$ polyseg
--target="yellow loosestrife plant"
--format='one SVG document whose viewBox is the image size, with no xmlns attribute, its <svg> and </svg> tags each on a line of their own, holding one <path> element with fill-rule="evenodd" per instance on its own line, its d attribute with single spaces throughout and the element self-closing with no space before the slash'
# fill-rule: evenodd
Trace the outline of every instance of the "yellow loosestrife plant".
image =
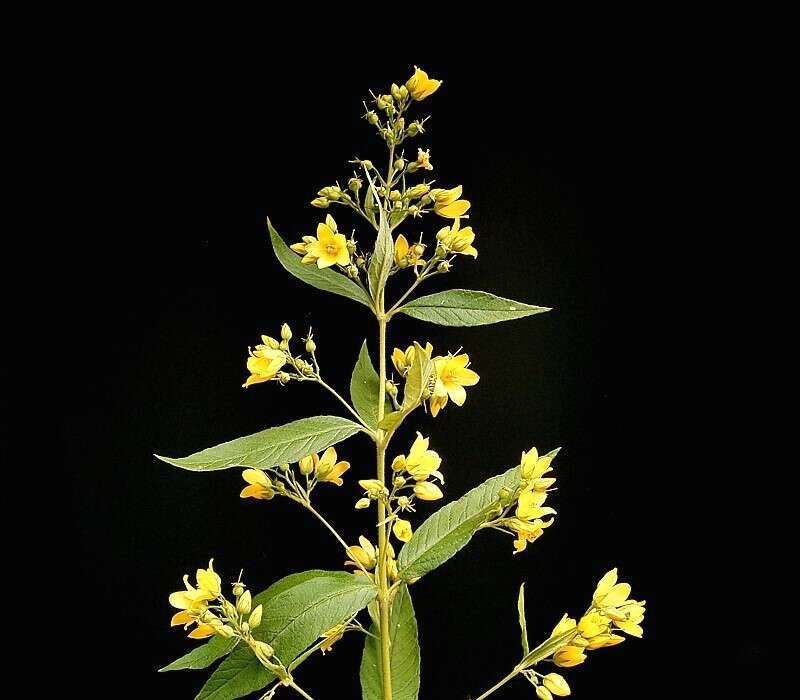
<svg viewBox="0 0 800 700">
<path fill-rule="evenodd" d="M 365 340 L 351 376 L 349 401 L 325 380 L 311 331 L 298 343 L 288 323 L 282 326 L 277 338 L 266 335 L 247 353 L 245 389 L 261 383 L 313 382 L 343 404 L 344 416 L 319 416 L 293 421 L 177 459 L 159 458 L 175 466 L 199 472 L 243 467 L 241 498 L 263 501 L 284 497 L 312 514 L 339 544 L 346 559 L 341 571 L 313 570 L 287 576 L 255 596 L 240 577 L 225 585 L 211 562 L 168 598 L 175 611 L 171 624 L 185 629 L 192 640 L 208 640 L 162 670 L 203 669 L 222 660 L 195 700 L 231 700 L 259 691 L 268 700 L 283 687 L 310 699 L 297 678 L 301 664 L 315 652 L 327 653 L 344 637 L 363 636 L 364 651 L 360 672 L 363 700 L 415 700 L 419 694 L 420 651 L 411 595 L 414 583 L 452 557 L 480 530 L 493 529 L 513 535 L 513 554 L 520 554 L 554 524 L 556 510 L 546 503 L 556 481 L 552 468 L 558 449 L 542 454 L 534 446 L 523 452 L 518 463 L 414 524 L 444 496 L 446 462 L 420 431 L 411 445 L 391 445 L 398 428 L 419 409 L 435 416 L 452 405 L 461 408 L 480 379 L 467 352 L 435 352 L 432 343 L 414 340 L 389 349 L 386 326 L 398 314 L 444 326 L 477 326 L 521 318 L 550 310 L 475 290 L 453 289 L 424 296 L 414 296 L 425 280 L 446 274 L 467 257 L 477 258 L 476 234 L 466 222 L 471 205 L 459 185 L 434 188 L 426 176 L 434 167 L 429 150 L 416 147 L 416 159 L 406 158 L 404 144 L 424 134 L 426 118 L 414 112 L 443 85 L 417 67 L 404 85 L 392 84 L 387 94 L 372 95 L 364 117 L 389 150 L 385 170 L 357 157 L 347 186 L 325 185 L 311 203 L 315 208 L 355 214 L 370 232 L 347 237 L 329 212 L 314 231 L 288 246 L 268 221 L 269 234 L 277 259 L 290 274 L 321 290 L 345 297 L 366 306 L 377 321 L 378 368 L 374 368 Z M 532 649 L 528 641 L 523 583 L 517 601 L 521 634 L 521 657 L 510 673 L 475 699 L 483 700 L 517 676 L 529 681 L 541 700 L 570 695 L 569 682 L 555 668 L 566 669 L 583 663 L 592 651 L 619 644 L 628 636 L 641 637 L 646 603 L 630 599 L 630 585 L 618 582 L 615 568 L 600 579 L 586 612 L 577 620 L 564 613 L 547 639 Z M 351 468 L 358 486 L 355 510 L 372 512 L 374 524 L 364 523 L 364 531 L 377 533 L 377 542 L 363 535 L 349 544 L 315 505 L 316 488 L 342 487 Z M 352 468 L 334 446 L 358 434 L 375 443 L 375 469 Z M 432 220 L 441 222 L 431 238 L 410 236 L 409 227 Z M 405 293 L 390 301 L 385 291 L 389 278 L 407 279 Z M 390 378 L 387 359 L 397 373 Z"/>
</svg>

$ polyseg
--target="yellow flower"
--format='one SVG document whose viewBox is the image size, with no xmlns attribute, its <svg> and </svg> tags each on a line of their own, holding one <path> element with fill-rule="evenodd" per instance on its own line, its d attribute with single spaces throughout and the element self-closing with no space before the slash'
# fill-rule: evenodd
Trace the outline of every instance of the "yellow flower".
<svg viewBox="0 0 800 700">
<path fill-rule="evenodd" d="M 378 553 L 375 547 L 367 538 L 360 536 L 359 541 L 360 545 L 355 545 L 348 547 L 347 552 L 351 559 L 345 563 L 345 566 L 354 566 L 358 568 L 359 564 L 367 570 L 371 570 L 376 566 Z"/>
<path fill-rule="evenodd" d="M 350 264 L 350 256 L 346 238 L 343 234 L 337 233 L 336 224 L 332 217 L 328 215 L 325 223 L 318 224 L 316 238 L 305 236 L 303 244 L 294 244 L 293 249 L 297 252 L 305 253 L 301 262 L 308 264 L 316 263 L 319 268 L 326 268 L 335 265 L 345 266 Z"/>
<path fill-rule="evenodd" d="M 586 658 L 582 648 L 576 646 L 568 645 L 557 650 L 553 656 L 553 660 L 558 667 L 570 667 L 578 665 L 584 662 Z"/>
<path fill-rule="evenodd" d="M 334 643 L 342 639 L 348 627 L 348 623 L 343 623 L 333 627 L 325 632 L 321 636 L 324 640 L 320 647 L 319 647 L 323 654 L 331 650 Z"/>
<path fill-rule="evenodd" d="M 428 74 L 423 70 L 415 66 L 415 73 L 406 81 L 406 86 L 414 100 L 420 101 L 432 95 L 441 86 L 442 81 L 429 78 Z"/>
<path fill-rule="evenodd" d="M 615 568 L 605 574 L 598 583 L 593 596 L 593 602 L 597 608 L 615 608 L 626 602 L 631 592 L 631 586 L 626 583 L 617 583 L 617 569 Z"/>
<path fill-rule="evenodd" d="M 212 636 L 216 633 L 216 628 L 208 624 L 203 623 L 197 625 L 196 628 L 189 633 L 188 637 L 192 639 L 205 639 Z"/>
<path fill-rule="evenodd" d="M 571 618 L 565 613 L 554 628 L 551 634 L 551 638 L 556 637 L 569 631 L 576 629 L 577 624 L 575 619 Z"/>
<path fill-rule="evenodd" d="M 582 617 L 578 623 L 577 628 L 580 635 L 583 639 L 589 640 L 599 635 L 608 633 L 609 625 L 609 619 L 603 615 L 597 612 L 591 612 Z"/>
<path fill-rule="evenodd" d="M 521 470 L 523 478 L 527 480 L 538 480 L 546 473 L 553 470 L 550 466 L 555 456 L 554 453 L 540 457 L 536 448 L 532 447 L 528 452 L 523 452 L 521 460 Z M 543 487 L 546 488 L 552 483 L 548 483 Z M 542 479 L 542 481 L 550 482 L 551 481 Z"/>
<path fill-rule="evenodd" d="M 529 542 L 534 542 L 543 534 L 543 530 L 553 524 L 553 520 L 545 521 L 538 519 L 532 521 L 528 521 L 517 518 L 512 518 L 505 522 L 511 530 L 516 533 L 517 537 L 514 543 L 515 552 L 519 553 L 525 550 Z"/>
<path fill-rule="evenodd" d="M 413 530 L 410 522 L 406 520 L 397 518 L 393 525 L 393 532 L 397 539 L 403 542 L 407 542 L 412 538 Z"/>
<path fill-rule="evenodd" d="M 470 357 L 466 354 L 434 358 L 434 363 L 437 375 L 436 383 L 431 401 L 431 412 L 434 418 L 447 403 L 448 399 L 452 399 L 457 406 L 462 406 L 466 399 L 465 386 L 472 386 L 478 383 L 479 375 L 468 367 Z"/>
<path fill-rule="evenodd" d="M 571 692 L 570 688 L 567 682 L 560 674 L 554 673 L 549 673 L 542 678 L 542 680 L 545 687 L 554 695 L 562 697 L 569 696 Z"/>
<path fill-rule="evenodd" d="M 221 579 L 213 569 L 213 559 L 209 561 L 208 569 L 198 569 L 196 573 L 197 588 L 190 584 L 188 574 L 183 577 L 185 590 L 172 593 L 169 597 L 170 604 L 180 610 L 171 619 L 171 626 L 182 625 L 186 627 L 196 621 L 198 627 L 190 633 L 189 637 L 195 639 L 201 639 L 215 634 L 215 629 L 207 624 L 201 624 L 200 619 L 217 619 L 207 611 L 208 602 L 217 598 L 221 593 Z"/>
<path fill-rule="evenodd" d="M 547 497 L 547 493 L 540 491 L 534 491 L 531 484 L 520 493 L 515 515 L 522 520 L 529 520 L 541 518 L 548 515 L 557 513 L 553 508 L 542 505 Z"/>
<path fill-rule="evenodd" d="M 341 461 L 337 462 L 337 454 L 333 446 L 326 449 L 321 458 L 313 454 L 316 474 L 318 481 L 323 482 L 333 483 L 339 486 L 343 485 L 343 480 L 339 477 L 351 467 L 350 463 L 346 461 Z"/>
<path fill-rule="evenodd" d="M 440 488 L 434 483 L 426 481 L 415 483 L 414 490 L 414 494 L 421 500 L 437 500 L 442 498 L 443 494 Z"/>
<path fill-rule="evenodd" d="M 421 258 L 421 254 L 417 247 L 418 244 L 411 246 L 403 234 L 399 234 L 395 242 L 394 251 L 395 261 L 398 267 L 403 268 L 410 266 L 417 266 L 425 264 Z"/>
<path fill-rule="evenodd" d="M 240 492 L 240 498 L 252 498 L 262 500 L 271 500 L 274 496 L 274 492 L 272 483 L 268 477 L 262 470 L 256 469 L 245 469 L 242 474 L 243 478 L 249 485 Z"/>
<path fill-rule="evenodd" d="M 440 188 L 432 189 L 429 194 L 434 201 L 434 212 L 439 215 L 445 218 L 457 218 L 463 216 L 469 210 L 471 205 L 469 201 L 460 199 L 462 192 L 462 185 L 448 190 Z"/>
<path fill-rule="evenodd" d="M 471 256 L 477 258 L 478 253 L 476 248 L 472 244 L 475 238 L 475 234 L 471 227 L 460 228 L 460 220 L 456 218 L 454 224 L 450 227 L 443 227 L 436 235 L 437 240 L 450 252 Z"/>
<path fill-rule="evenodd" d="M 196 579 L 198 588 L 210 594 L 215 598 L 221 594 L 221 577 L 213 570 L 213 559 L 210 559 L 209 564 L 207 569 L 197 569 L 196 574 Z"/>
<path fill-rule="evenodd" d="M 404 458 L 405 464 L 405 470 L 418 482 L 424 481 L 432 475 L 438 478 L 443 482 L 443 478 L 440 472 L 438 471 L 442 461 L 437 452 L 428 449 L 429 443 L 429 438 L 423 438 L 422 434 L 417 431 L 417 437 L 412 445 L 408 457 Z"/>
<path fill-rule="evenodd" d="M 427 170 L 433 170 L 433 166 L 430 161 L 430 154 L 429 149 L 424 151 L 420 148 L 418 148 L 418 156 L 416 162 L 419 168 Z"/>
<path fill-rule="evenodd" d="M 407 374 L 413 361 L 415 354 L 415 348 L 412 344 L 404 352 L 398 348 L 394 348 L 391 358 L 396 369 L 403 377 Z M 430 342 L 427 342 L 424 349 L 429 358 L 432 354 L 433 348 Z"/>
<path fill-rule="evenodd" d="M 257 345 L 255 350 L 248 348 L 249 356 L 246 363 L 250 375 L 242 386 L 245 388 L 251 385 L 271 380 L 287 362 L 286 356 L 277 346 L 277 342 L 267 336 L 262 336 L 263 344 Z M 272 347 L 268 341 L 274 341 L 276 347 Z"/>
</svg>

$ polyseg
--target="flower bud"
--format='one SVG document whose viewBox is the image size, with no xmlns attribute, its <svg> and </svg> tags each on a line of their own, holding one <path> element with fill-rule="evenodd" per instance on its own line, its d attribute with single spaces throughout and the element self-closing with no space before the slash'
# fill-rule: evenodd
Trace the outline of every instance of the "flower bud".
<svg viewBox="0 0 800 700">
<path fill-rule="evenodd" d="M 250 613 L 252 605 L 252 597 L 250 591 L 245 591 L 243 595 L 237 600 L 236 607 L 237 612 L 241 615 L 246 615 Z"/>
<path fill-rule="evenodd" d="M 553 700 L 552 695 L 548 689 L 541 685 L 536 687 L 536 693 L 537 697 L 541 700 Z"/>
<path fill-rule="evenodd" d="M 291 379 L 291 375 L 283 371 L 279 371 L 276 376 L 277 381 L 284 387 Z"/>
<path fill-rule="evenodd" d="M 369 160 L 363 160 L 359 163 L 367 170 L 373 169 L 374 167 L 371 161 Z"/>
<path fill-rule="evenodd" d="M 355 261 L 356 266 L 363 269 L 365 267 L 366 263 L 366 259 L 362 256 L 358 256 Z"/>
<path fill-rule="evenodd" d="M 397 202 L 401 200 L 402 196 L 399 190 L 391 190 L 389 197 L 390 201 L 395 202 Z"/>
<path fill-rule="evenodd" d="M 405 166 L 405 160 L 401 158 L 398 158 L 394 163 L 394 167 L 395 171 L 402 171 Z"/>
<path fill-rule="evenodd" d="M 374 126 L 378 124 L 379 120 L 378 115 L 374 111 L 370 110 L 365 115 L 366 120 L 369 124 Z"/>
<path fill-rule="evenodd" d="M 400 88 L 397 84 L 393 83 L 391 86 L 390 91 L 393 98 L 398 101 L 402 100 Z"/>
<path fill-rule="evenodd" d="M 286 323 L 284 323 L 281 328 L 281 338 L 287 341 L 291 340 L 292 336 L 292 332 L 289 325 Z"/>
<path fill-rule="evenodd" d="M 279 344 L 279 348 L 284 352 L 288 351 L 289 347 L 289 345 L 288 340 L 282 340 Z"/>
<path fill-rule="evenodd" d="M 262 621 L 263 609 L 263 605 L 258 605 L 251 613 L 248 621 L 250 628 L 254 630 L 258 628 Z"/>
<path fill-rule="evenodd" d="M 306 475 L 310 475 L 314 470 L 314 460 L 312 455 L 308 455 L 300 460 L 298 464 L 301 474 Z"/>
<path fill-rule="evenodd" d="M 407 508 L 410 504 L 410 500 L 408 496 L 401 496 L 397 499 L 397 503 L 400 508 L 403 509 Z"/>
<path fill-rule="evenodd" d="M 235 607 L 228 601 L 223 601 L 222 608 L 224 616 L 228 619 L 235 619 L 237 616 L 237 612 Z M 207 623 L 211 625 L 210 620 L 206 620 L 201 617 L 202 620 Z"/>
<path fill-rule="evenodd" d="M 442 260 L 438 265 L 436 270 L 440 273 L 445 273 L 449 272 L 451 268 L 451 264 L 446 260 Z"/>
<path fill-rule="evenodd" d="M 248 634 L 250 632 L 251 628 L 248 622 L 246 621 L 241 623 L 241 629 L 244 634 Z"/>
<path fill-rule="evenodd" d="M 401 101 L 405 101 L 408 97 L 409 93 L 408 89 L 405 85 L 401 85 L 399 89 L 400 99 Z"/>
<path fill-rule="evenodd" d="M 425 250 L 425 244 L 418 243 L 412 248 L 413 255 L 419 258 L 424 254 Z"/>
<path fill-rule="evenodd" d="M 348 180 L 348 185 L 349 189 L 355 193 L 359 191 L 363 184 L 363 182 L 359 177 L 353 177 Z"/>
<path fill-rule="evenodd" d="M 305 345 L 306 353 L 307 351 L 310 355 L 311 354 L 315 353 L 316 349 L 316 345 L 312 338 L 309 337 L 306 342 Z"/>
<path fill-rule="evenodd" d="M 420 209 L 416 205 L 412 205 L 408 207 L 408 213 L 412 215 L 413 216 L 415 216 L 419 210 Z"/>
<path fill-rule="evenodd" d="M 371 499 L 376 500 L 383 496 L 388 495 L 388 491 L 381 481 L 374 479 L 370 479 L 366 480 L 361 480 L 358 482 Z"/>
<path fill-rule="evenodd" d="M 405 126 L 405 120 L 402 116 L 395 122 L 394 129 L 396 136 L 401 136 Z"/>
<path fill-rule="evenodd" d="M 355 505 L 355 509 L 359 510 L 369 508 L 371 500 L 365 497 L 358 500 Z"/>
<path fill-rule="evenodd" d="M 391 467 L 393 471 L 400 472 L 405 470 L 406 466 L 406 461 L 404 455 L 398 455 L 393 461 Z"/>
<path fill-rule="evenodd" d="M 422 206 L 426 206 L 430 204 L 434 201 L 433 197 L 429 194 L 426 194 L 420 201 L 420 205 Z"/>
<path fill-rule="evenodd" d="M 311 205 L 317 208 L 324 209 L 329 208 L 329 202 L 326 198 L 318 197 L 311 201 Z"/>
<path fill-rule="evenodd" d="M 425 195 L 430 191 L 430 186 L 426 183 L 421 183 L 414 186 L 408 190 L 406 194 L 407 198 L 412 199 L 416 199 Z"/>
<path fill-rule="evenodd" d="M 272 646 L 263 641 L 255 640 L 252 644 L 253 651 L 259 660 L 268 662 L 274 654 L 274 650 Z"/>
<path fill-rule="evenodd" d="M 561 697 L 565 697 L 570 695 L 571 691 L 567 682 L 559 673 L 549 673 L 543 677 L 543 685 L 554 695 Z"/>
<path fill-rule="evenodd" d="M 357 266 L 351 263 L 347 268 L 347 275 L 352 279 L 356 279 L 359 275 L 359 271 Z"/>
<path fill-rule="evenodd" d="M 513 495 L 510 489 L 503 487 L 499 492 L 498 497 L 501 505 L 505 506 L 509 504 Z"/>
<path fill-rule="evenodd" d="M 399 488 L 405 485 L 406 481 L 406 479 L 400 476 L 397 476 L 393 481 L 393 485 L 397 488 Z"/>
<path fill-rule="evenodd" d="M 387 394 L 391 397 L 396 398 L 398 394 L 398 388 L 396 384 L 391 380 L 387 380 L 385 384 L 385 390 Z"/>
<path fill-rule="evenodd" d="M 414 160 L 407 165 L 406 172 L 408 174 L 412 174 L 418 170 L 419 169 L 419 165 Z"/>
<path fill-rule="evenodd" d="M 233 628 L 227 625 L 223 625 L 223 626 L 215 630 L 216 634 L 217 634 L 225 639 L 230 639 L 235 636 L 235 632 Z"/>
<path fill-rule="evenodd" d="M 446 247 L 440 244 L 441 245 L 437 245 L 436 251 L 435 254 L 437 258 L 443 258 L 447 256 L 449 251 Z"/>
<path fill-rule="evenodd" d="M 342 192 L 340 188 L 336 186 L 329 186 L 321 189 L 318 193 L 319 196 L 324 197 L 329 200 L 337 201 L 341 198 Z"/>
<path fill-rule="evenodd" d="M 244 593 L 245 589 L 244 585 L 240 581 L 233 584 L 232 592 L 234 596 L 238 598 Z"/>
<path fill-rule="evenodd" d="M 394 558 L 387 561 L 387 573 L 390 579 L 393 583 L 399 579 L 399 573 L 397 564 Z"/>
</svg>

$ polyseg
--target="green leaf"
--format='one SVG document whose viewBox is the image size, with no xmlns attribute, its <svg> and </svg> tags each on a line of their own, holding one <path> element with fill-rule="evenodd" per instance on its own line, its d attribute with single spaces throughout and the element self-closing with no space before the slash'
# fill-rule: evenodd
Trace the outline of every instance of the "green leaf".
<svg viewBox="0 0 800 700">
<path fill-rule="evenodd" d="M 416 319 L 447 326 L 478 326 L 516 319 L 549 311 L 551 308 L 535 306 L 503 298 L 481 291 L 454 289 L 417 298 L 399 308 L 397 312 L 402 312 Z"/>
<path fill-rule="evenodd" d="M 368 186 L 364 201 L 363 209 L 373 226 L 377 226 L 377 220 L 375 216 L 374 206 L 375 204 L 375 198 L 373 192 L 373 188 L 369 187 Z"/>
<path fill-rule="evenodd" d="M 319 451 L 344 440 L 363 429 L 357 423 L 339 416 L 318 416 L 298 420 L 208 448 L 183 458 L 171 458 L 155 455 L 159 459 L 174 466 L 193 471 L 212 471 L 234 467 L 269 468 L 285 463 L 295 462 L 307 455 Z"/>
<path fill-rule="evenodd" d="M 415 352 L 404 386 L 402 409 L 406 414 L 418 406 L 422 400 L 428 386 L 428 382 L 433 371 L 433 364 L 431 359 L 422 347 L 415 340 L 414 344 Z"/>
<path fill-rule="evenodd" d="M 501 489 L 506 488 L 513 490 L 519 485 L 521 476 L 518 465 L 501 475 L 491 478 L 459 499 L 446 505 L 423 522 L 400 552 L 397 562 L 401 578 L 408 581 L 416 579 L 433 570 L 453 556 L 468 543 L 477 529 L 493 516 Z"/>
<path fill-rule="evenodd" d="M 377 595 L 377 587 L 363 577 L 341 572 L 310 571 L 280 581 L 254 599 L 254 605 L 264 604 L 264 621 L 254 634 L 256 638 L 271 644 L 277 657 L 287 666 L 307 648 L 316 642 L 323 632 L 344 621 L 366 606 Z M 273 674 L 261 665 L 248 647 L 241 645 L 224 660 L 209 679 L 194 700 L 233 700 L 263 688 L 274 679 Z"/>
<path fill-rule="evenodd" d="M 350 386 L 351 399 L 356 410 L 363 420 L 371 427 L 377 427 L 378 421 L 378 397 L 383 393 L 385 404 L 385 415 L 391 412 L 391 403 L 386 399 L 385 391 L 381 391 L 379 376 L 372 363 L 369 354 L 366 341 L 364 341 L 351 377 Z"/>
<path fill-rule="evenodd" d="M 523 583 L 520 587 L 518 602 L 518 614 L 521 631 L 521 640 L 523 652 L 523 655 L 527 655 L 530 651 L 527 633 L 527 626 L 525 610 L 525 595 L 524 590 L 525 584 Z"/>
<path fill-rule="evenodd" d="M 417 624 L 410 595 L 405 584 L 398 591 L 393 603 L 390 622 L 392 694 L 394 700 L 417 700 L 420 684 L 420 651 Z M 383 700 L 380 665 L 381 661 L 380 646 L 376 637 L 366 637 L 360 672 L 363 700 Z M 379 631 L 374 623 L 369 630 L 378 637 Z"/>
<path fill-rule="evenodd" d="M 394 242 L 391 235 L 389 225 L 383 205 L 379 204 L 379 222 L 377 236 L 373 253 L 370 258 L 367 277 L 369 289 L 373 299 L 377 300 L 388 279 L 392 267 L 394 263 Z M 374 184 L 367 170 L 366 172 L 370 189 L 374 189 Z M 375 199 L 380 201 L 376 195 Z"/>
<path fill-rule="evenodd" d="M 188 653 L 159 670 L 159 672 L 194 669 L 202 669 L 207 667 L 220 658 L 230 653 L 236 645 L 236 639 L 224 639 L 221 637 L 215 637 L 201 646 L 194 649 Z"/>
<path fill-rule="evenodd" d="M 372 303 L 369 296 L 363 288 L 344 275 L 329 268 L 319 269 L 316 265 L 302 264 L 300 257 L 289 248 L 268 220 L 268 226 L 273 248 L 280 264 L 292 275 L 318 289 L 349 298 L 363 304 L 372 310 Z"/>
</svg>

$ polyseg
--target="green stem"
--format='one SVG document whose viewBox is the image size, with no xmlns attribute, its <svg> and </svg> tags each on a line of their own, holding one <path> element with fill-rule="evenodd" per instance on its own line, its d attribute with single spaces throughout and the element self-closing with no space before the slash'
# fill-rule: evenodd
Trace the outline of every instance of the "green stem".
<svg viewBox="0 0 800 700">
<path fill-rule="evenodd" d="M 337 392 L 334 389 L 318 376 L 315 381 L 328 391 L 341 402 L 356 419 L 366 432 L 374 439 L 375 435 L 373 430 L 368 426 L 351 405 Z"/>
<path fill-rule="evenodd" d="M 379 500 L 377 517 L 378 527 L 379 560 L 378 581 L 379 619 L 383 700 L 392 700 L 392 690 L 390 644 L 390 608 L 387 569 L 387 543 L 386 506 L 383 500 Z M 386 328 L 387 322 L 383 313 L 383 289 L 379 302 L 379 378 L 378 423 L 384 418 L 383 390 L 386 380 Z M 385 465 L 386 445 L 383 431 L 379 430 L 377 442 L 377 479 L 385 484 Z"/>
<path fill-rule="evenodd" d="M 489 689 L 485 692 L 476 698 L 475 700 L 483 700 L 517 676 L 520 672 L 519 668 L 514 668 L 510 673 Z"/>
<path fill-rule="evenodd" d="M 314 700 L 313 698 L 294 682 L 289 683 L 289 687 L 293 688 L 297 693 L 307 700 Z"/>
</svg>

